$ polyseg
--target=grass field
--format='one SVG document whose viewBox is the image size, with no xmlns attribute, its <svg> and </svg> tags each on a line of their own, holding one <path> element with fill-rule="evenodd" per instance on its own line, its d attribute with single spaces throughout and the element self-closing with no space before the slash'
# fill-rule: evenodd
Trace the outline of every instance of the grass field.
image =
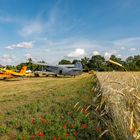
<svg viewBox="0 0 140 140">
<path fill-rule="evenodd" d="M 46 139 L 50 140 L 54 139 L 79 139 L 83 140 L 88 139 L 97 139 L 104 129 L 103 127 L 101 131 L 101 128 L 98 119 L 93 113 L 92 109 L 93 101 L 93 93 L 92 89 L 95 83 L 92 75 L 84 74 L 75 78 L 57 78 L 51 77 L 45 78 L 37 78 L 13 79 L 5 81 L 0 80 L 0 139 L 4 140 L 7 139 Z"/>
<path fill-rule="evenodd" d="M 134 139 L 139 140 L 140 136 L 140 124 L 139 126 L 140 118 L 140 93 L 140 72 L 135 72 L 131 73 L 127 72 L 97 72 L 97 77 L 92 74 L 84 74 L 75 78 L 57 77 L 59 78 L 49 77 L 36 78 L 14 79 L 4 81 L 0 80 L 0 139 L 5 140 L 28 140 L 32 139 L 57 140 L 76 140 L 99 140 L 97 139 L 107 140 L 118 139 L 116 140 L 129 139 Z"/>
</svg>

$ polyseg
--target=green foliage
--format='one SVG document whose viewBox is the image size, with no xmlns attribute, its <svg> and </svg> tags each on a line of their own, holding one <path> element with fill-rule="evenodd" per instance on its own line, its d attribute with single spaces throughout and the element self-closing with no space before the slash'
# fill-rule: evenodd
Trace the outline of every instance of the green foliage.
<svg viewBox="0 0 140 140">
<path fill-rule="evenodd" d="M 81 59 L 81 62 L 83 66 L 83 71 L 87 71 L 86 72 L 91 70 L 102 71 L 111 71 L 115 70 L 117 71 L 121 71 L 125 70 L 116 65 L 112 64 L 107 61 L 106 61 L 104 57 L 100 55 L 95 55 L 90 58 L 86 57 L 85 57 Z M 127 58 L 125 59 L 127 60 L 122 60 L 122 59 L 114 55 L 113 55 L 109 58 L 112 60 L 121 64 L 129 71 L 140 71 L 140 55 L 130 56 Z M 27 65 L 28 69 L 33 70 L 31 71 L 37 70 L 41 70 L 45 68 L 46 67 L 40 66 L 38 66 L 34 64 L 32 64 L 32 60 L 33 59 L 29 58 L 27 63 L 22 63 L 16 66 L 16 67 L 19 71 L 23 65 Z M 80 60 L 76 60 L 76 59 L 72 61 L 72 62 L 68 60 L 62 59 L 63 60 L 59 61 L 59 64 L 74 64 L 78 61 Z M 7 68 L 11 69 L 15 69 L 15 67 L 14 66 L 10 66 Z M 41 63 L 45 63 L 45 61 L 40 61 Z"/>
<path fill-rule="evenodd" d="M 61 64 L 72 64 L 71 61 L 63 59 L 58 63 Z"/>
<path fill-rule="evenodd" d="M 112 64 L 107 61 L 106 61 L 104 57 L 100 55 L 97 55 L 93 56 L 91 58 L 87 58 L 87 57 L 81 59 L 81 62 L 83 66 L 84 71 L 96 70 L 97 71 L 114 71 L 112 70 L 120 71 L 124 71 L 124 69 L 116 65 Z M 122 59 L 114 55 L 113 55 L 109 58 L 112 60 L 121 64 L 129 71 L 140 71 L 140 55 L 133 56 L 133 57 L 131 56 L 126 59 L 127 60 L 122 60 Z"/>
</svg>

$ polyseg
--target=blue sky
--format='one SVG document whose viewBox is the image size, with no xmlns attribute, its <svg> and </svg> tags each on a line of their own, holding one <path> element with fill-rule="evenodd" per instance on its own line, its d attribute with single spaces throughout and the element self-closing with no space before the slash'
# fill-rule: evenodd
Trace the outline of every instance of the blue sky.
<svg viewBox="0 0 140 140">
<path fill-rule="evenodd" d="M 51 64 L 57 63 L 61 58 L 70 59 L 77 59 L 81 58 L 85 56 L 90 57 L 93 55 L 101 54 L 107 59 L 112 53 L 124 59 L 130 55 L 135 55 L 140 54 L 140 0 L 0 0 L 0 64 L 17 64 L 21 62 L 25 62 L 27 58 L 32 57 L 35 61 L 44 60 Z"/>
</svg>

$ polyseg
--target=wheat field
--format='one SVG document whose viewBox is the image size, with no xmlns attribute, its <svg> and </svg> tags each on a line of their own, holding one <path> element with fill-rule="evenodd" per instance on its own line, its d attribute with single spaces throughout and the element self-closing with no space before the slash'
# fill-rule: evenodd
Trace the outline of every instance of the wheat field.
<svg viewBox="0 0 140 140">
<path fill-rule="evenodd" d="M 109 128 L 113 135 L 114 135 L 114 139 L 135 139 L 139 140 L 140 138 L 140 72 L 100 72 L 96 74 L 98 75 L 97 76 L 100 88 L 102 98 L 101 99 L 101 104 L 105 103 L 106 111 L 111 119 L 109 123 L 108 121 Z"/>
</svg>

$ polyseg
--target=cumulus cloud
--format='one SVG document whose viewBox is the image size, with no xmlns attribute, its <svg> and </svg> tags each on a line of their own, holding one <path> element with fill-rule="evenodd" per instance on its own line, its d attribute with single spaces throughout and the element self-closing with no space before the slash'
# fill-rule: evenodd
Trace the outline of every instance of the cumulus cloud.
<svg viewBox="0 0 140 140">
<path fill-rule="evenodd" d="M 76 48 L 78 49 L 74 49 L 76 50 L 71 52 L 68 54 L 68 57 L 75 57 L 79 58 L 85 56 L 86 54 L 85 50 L 80 48 Z"/>
<path fill-rule="evenodd" d="M 20 43 L 7 46 L 5 48 L 9 49 L 22 48 L 27 48 L 25 49 L 33 48 L 33 41 L 29 42 L 22 42 Z"/>
<path fill-rule="evenodd" d="M 99 55 L 101 54 L 97 51 L 93 51 L 93 55 Z"/>
</svg>

